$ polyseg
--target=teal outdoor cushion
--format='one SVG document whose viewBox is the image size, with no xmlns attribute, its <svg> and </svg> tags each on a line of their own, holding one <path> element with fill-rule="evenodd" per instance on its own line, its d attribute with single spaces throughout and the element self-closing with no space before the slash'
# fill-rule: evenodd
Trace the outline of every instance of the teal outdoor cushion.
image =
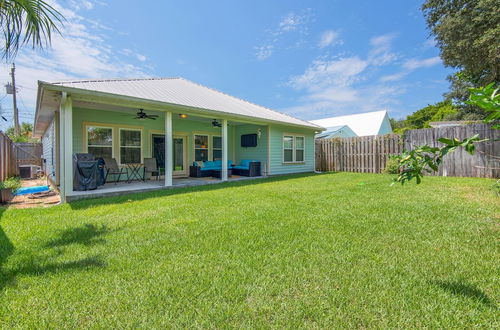
<svg viewBox="0 0 500 330">
<path fill-rule="evenodd" d="M 201 167 L 202 170 L 221 170 L 222 168 L 222 162 L 221 160 L 218 160 L 214 161 L 207 161 L 203 162 L 199 161 L 197 162 L 193 162 L 193 165 L 196 166 Z M 233 163 L 231 160 L 228 160 L 228 169 L 231 168 L 231 167 Z M 199 166 L 202 165 L 204 166 Z"/>
</svg>

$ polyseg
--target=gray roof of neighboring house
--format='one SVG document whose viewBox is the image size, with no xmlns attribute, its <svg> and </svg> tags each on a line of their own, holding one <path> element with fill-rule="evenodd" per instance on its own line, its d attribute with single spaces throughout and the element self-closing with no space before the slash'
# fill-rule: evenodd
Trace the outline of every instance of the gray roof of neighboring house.
<svg viewBox="0 0 500 330">
<path fill-rule="evenodd" d="M 255 104 L 229 95 L 182 78 L 142 78 L 138 79 L 84 80 L 49 83 L 42 83 L 44 84 L 72 88 L 137 98 L 202 109 L 218 111 L 224 113 L 267 120 L 306 127 L 319 130 L 323 130 L 323 128 L 314 124 Z"/>
</svg>

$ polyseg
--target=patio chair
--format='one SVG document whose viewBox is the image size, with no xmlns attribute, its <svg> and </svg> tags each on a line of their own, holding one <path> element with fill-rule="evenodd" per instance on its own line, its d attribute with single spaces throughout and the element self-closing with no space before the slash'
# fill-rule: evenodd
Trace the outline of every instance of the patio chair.
<svg viewBox="0 0 500 330">
<path fill-rule="evenodd" d="M 127 181 L 129 181 L 128 172 L 126 168 L 121 168 L 119 167 L 115 158 L 106 158 L 108 159 L 104 159 L 105 163 L 106 172 L 105 181 L 106 182 L 109 175 L 115 175 L 115 180 L 114 182 L 115 184 L 120 181 L 120 179 L 123 174 L 127 176 Z M 118 176 L 116 179 L 116 174 Z"/>
<path fill-rule="evenodd" d="M 162 170 L 161 168 L 159 169 L 157 165 L 157 161 L 156 158 L 144 158 L 144 174 L 143 178 L 144 182 L 146 179 L 146 173 L 150 173 L 152 177 L 153 176 L 156 176 L 156 180 L 159 180 L 160 175 L 162 174 Z"/>
</svg>

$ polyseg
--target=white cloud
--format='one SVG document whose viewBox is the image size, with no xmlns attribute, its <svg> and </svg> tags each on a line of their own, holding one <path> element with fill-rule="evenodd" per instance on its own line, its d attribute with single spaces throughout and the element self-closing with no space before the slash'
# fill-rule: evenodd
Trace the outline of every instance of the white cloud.
<svg viewBox="0 0 500 330">
<path fill-rule="evenodd" d="M 300 89 L 317 90 L 326 86 L 343 86 L 350 85 L 358 78 L 359 74 L 365 70 L 368 64 L 367 62 L 357 57 L 351 57 L 332 60 L 317 59 L 311 64 L 302 75 L 295 76 L 290 79 L 289 84 L 296 89 Z"/>
<path fill-rule="evenodd" d="M 383 76 L 378 80 L 381 82 L 387 82 L 396 81 L 401 79 L 408 73 L 404 72 L 399 72 L 399 73 L 388 75 Z"/>
<path fill-rule="evenodd" d="M 268 58 L 272 55 L 274 47 L 273 45 L 265 45 L 263 46 L 255 47 L 256 52 L 255 55 L 258 60 L 264 60 Z"/>
<path fill-rule="evenodd" d="M 131 76 L 147 76 L 147 65 L 139 66 L 128 62 L 123 51 L 115 49 L 106 41 L 109 37 L 104 33 L 112 33 L 112 29 L 107 29 L 81 16 L 79 11 L 61 7 L 57 2 L 51 0 L 51 4 L 67 19 L 61 30 L 62 35 L 53 35 L 51 48 L 41 51 L 33 51 L 28 48 L 22 48 L 16 60 L 16 81 L 19 86 L 20 111 L 26 115 L 33 116 L 36 99 L 37 80 L 50 81 L 87 78 L 107 78 Z M 142 63 L 147 60 L 146 56 L 133 52 L 128 55 Z M 10 101 L 8 97 L 2 101 L 4 109 L 11 108 Z M 5 72 L 11 69 L 9 64 L 0 64 L 0 71 Z M 94 7 L 83 3 L 79 10 L 89 10 Z"/>
<path fill-rule="evenodd" d="M 374 37 L 370 40 L 370 44 L 372 48 L 368 55 L 368 59 L 372 64 L 380 66 L 381 65 L 386 65 L 393 62 L 398 59 L 398 55 L 392 51 L 392 43 L 396 36 L 395 34 L 387 34 Z"/>
<path fill-rule="evenodd" d="M 400 63 L 400 55 L 394 52 L 392 44 L 397 35 L 393 34 L 386 34 L 374 37 L 369 41 L 370 49 L 365 56 L 353 56 L 329 58 L 321 57 L 312 61 L 302 74 L 293 76 L 288 79 L 287 85 L 299 91 L 304 91 L 304 95 L 299 98 L 299 105 L 282 110 L 287 113 L 307 119 L 316 119 L 324 117 L 385 109 L 391 111 L 399 103 L 398 96 L 406 92 L 407 84 L 399 82 L 395 83 L 416 69 L 431 67 L 441 62 L 439 57 L 435 57 L 423 59 L 412 58 Z M 398 66 L 401 70 L 394 74 L 382 76 L 377 80 L 374 76 L 379 73 L 382 66 Z"/>
<path fill-rule="evenodd" d="M 339 38 L 340 35 L 338 31 L 328 30 L 324 32 L 323 31 L 319 44 L 318 43 L 319 48 L 323 48 L 336 44 L 340 44 L 343 42 Z"/>
<path fill-rule="evenodd" d="M 388 77 L 384 84 L 373 80 L 372 75 L 381 66 L 392 65 L 399 56 L 392 51 L 392 43 L 395 37 L 393 33 L 372 38 L 369 43 L 371 47 L 365 57 L 354 56 L 331 58 L 322 57 L 314 60 L 305 70 L 302 74 L 290 77 L 287 84 L 297 90 L 304 90 L 305 94 L 299 99 L 300 105 L 282 110 L 288 113 L 307 119 L 312 119 L 343 114 L 388 109 L 399 101 L 395 97 L 405 91 L 405 86 L 386 84 L 392 80 Z"/>
<path fill-rule="evenodd" d="M 289 13 L 282 18 L 278 25 L 278 29 L 273 34 L 279 34 L 294 31 L 305 32 L 305 28 L 306 24 L 310 21 L 311 17 L 311 13 L 309 9 L 299 14 L 293 12 Z"/>
<path fill-rule="evenodd" d="M 433 58 L 423 59 L 422 60 L 416 59 L 411 59 L 407 61 L 403 64 L 403 68 L 407 69 L 408 70 L 417 70 L 415 69 L 430 67 L 440 63 L 441 59 L 438 57 L 431 57 Z"/>
<path fill-rule="evenodd" d="M 299 36 L 299 40 L 297 40 L 290 42 L 295 47 L 284 46 L 283 48 L 288 49 L 301 46 L 304 42 L 303 38 L 308 35 L 308 25 L 312 20 L 311 9 L 306 9 L 299 14 L 292 12 L 282 17 L 276 28 L 273 29 L 266 32 L 266 36 L 265 41 L 258 46 L 254 47 L 256 51 L 254 54 L 257 59 L 261 61 L 270 57 L 278 47 L 278 44 L 283 42 L 285 35 L 292 35 Z"/>
<path fill-rule="evenodd" d="M 436 47 L 437 41 L 433 38 L 429 38 L 423 43 L 422 47 L 424 50 L 427 49 Z"/>
<path fill-rule="evenodd" d="M 359 99 L 359 92 L 349 86 L 343 87 L 336 86 L 332 86 L 321 90 L 318 92 L 311 94 L 309 98 L 312 100 L 321 101 L 346 102 L 353 102 Z"/>
<path fill-rule="evenodd" d="M 422 60 L 416 59 L 410 59 L 406 61 L 402 64 L 402 69 L 400 72 L 390 75 L 382 76 L 378 81 L 384 82 L 395 81 L 400 80 L 415 70 L 423 68 L 431 67 L 440 63 L 441 63 L 441 59 L 438 57 L 431 57 L 433 58 L 421 59 Z"/>
<path fill-rule="evenodd" d="M 301 16 L 293 13 L 289 13 L 280 21 L 279 26 L 279 30 L 285 32 L 296 30 L 299 25 L 303 22 L 304 18 Z"/>
<path fill-rule="evenodd" d="M 124 55 L 133 57 L 142 62 L 143 62 L 147 60 L 147 57 L 144 55 L 130 49 L 126 48 L 125 48 L 118 52 Z"/>
</svg>

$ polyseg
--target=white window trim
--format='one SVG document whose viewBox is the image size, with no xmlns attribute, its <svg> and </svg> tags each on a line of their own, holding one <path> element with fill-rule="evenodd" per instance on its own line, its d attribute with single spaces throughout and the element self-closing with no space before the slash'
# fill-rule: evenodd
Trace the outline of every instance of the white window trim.
<svg viewBox="0 0 500 330">
<path fill-rule="evenodd" d="M 193 133 L 193 161 L 196 161 L 196 150 L 207 150 L 208 155 L 207 160 L 210 160 L 211 158 L 211 150 L 210 145 L 211 145 L 210 141 L 211 137 L 210 134 L 204 133 L 195 133 L 197 132 Z M 205 148 L 197 148 L 196 145 L 196 136 L 206 136 L 207 138 L 207 147 Z"/>
<path fill-rule="evenodd" d="M 115 149 L 114 144 L 115 134 L 114 127 L 103 125 L 89 124 L 84 125 L 85 135 L 84 141 L 85 145 L 84 149 L 87 154 L 88 152 L 89 145 L 91 147 L 100 147 L 107 148 L 111 147 L 112 153 L 112 157 L 116 156 L 115 155 Z M 112 141 L 110 146 L 106 146 L 90 145 L 88 143 L 88 129 L 89 127 L 102 128 L 111 129 L 112 137 Z"/>
<path fill-rule="evenodd" d="M 198 149 L 204 149 L 206 148 L 196 148 L 195 140 L 195 136 L 199 135 L 200 136 L 207 136 L 208 138 L 208 144 L 206 150 L 208 151 L 208 161 L 213 161 L 213 137 L 221 137 L 221 134 L 217 133 L 201 131 L 196 131 L 192 132 L 192 156 L 193 156 L 192 160 L 195 161 L 196 153 L 195 151 Z M 222 150 L 222 148 L 219 149 Z"/>
<path fill-rule="evenodd" d="M 294 161 L 297 163 L 304 163 L 305 161 L 305 136 L 299 135 L 295 135 L 294 138 L 294 152 L 293 157 L 294 155 Z M 297 148 L 296 141 L 297 138 L 302 138 L 303 144 L 302 148 Z M 300 160 L 297 160 L 296 158 L 297 150 L 302 150 L 303 153 L 302 158 L 304 159 Z"/>
<path fill-rule="evenodd" d="M 122 165 L 121 160 L 121 148 L 139 148 L 140 150 L 140 163 L 144 163 L 143 150 L 143 129 L 139 128 L 134 128 L 120 127 L 118 130 L 118 143 L 117 141 L 118 147 L 118 158 L 117 160 L 120 165 Z M 122 146 L 121 141 L 121 132 L 122 130 L 131 131 L 139 131 L 140 133 L 140 146 Z"/>
<path fill-rule="evenodd" d="M 282 163 L 285 164 L 303 164 L 305 163 L 306 155 L 306 140 L 305 135 L 289 133 L 283 133 L 282 140 Z M 292 161 L 285 161 L 285 146 L 284 139 L 286 137 L 292 137 L 292 149 L 286 149 L 287 150 L 292 150 Z M 296 138 L 298 137 L 303 138 L 303 148 L 299 149 L 296 148 Z M 303 160 L 299 161 L 296 160 L 296 150 L 303 150 Z"/>
</svg>

